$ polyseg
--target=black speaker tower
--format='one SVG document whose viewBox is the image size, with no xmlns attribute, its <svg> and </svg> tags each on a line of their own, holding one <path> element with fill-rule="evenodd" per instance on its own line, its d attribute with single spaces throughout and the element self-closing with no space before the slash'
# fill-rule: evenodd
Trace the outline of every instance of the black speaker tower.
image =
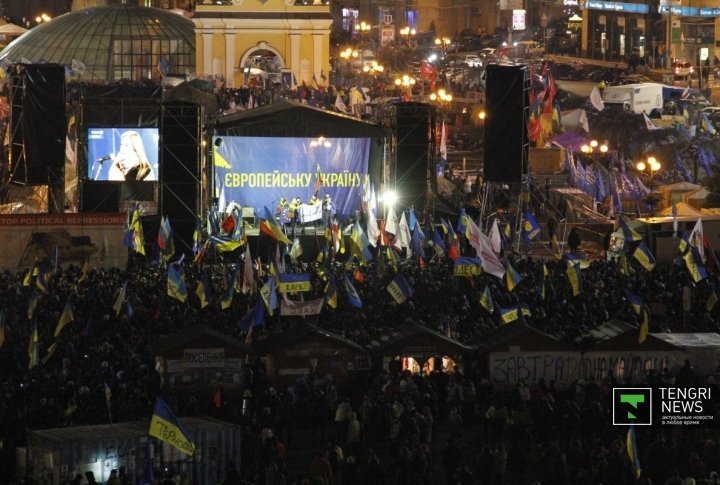
<svg viewBox="0 0 720 485">
<path fill-rule="evenodd" d="M 62 211 L 64 203 L 63 189 L 64 185 L 65 141 L 66 136 L 65 99 L 65 67 L 57 64 L 14 64 L 10 73 L 10 152 L 11 182 L 18 185 L 48 185 L 55 199 L 49 201 L 48 208 L 50 212 Z"/>
<path fill-rule="evenodd" d="M 403 204 L 414 208 L 416 215 L 423 218 L 428 209 L 426 205 L 426 198 L 428 190 L 428 183 L 432 183 L 434 178 L 430 175 L 434 173 L 433 166 L 435 147 L 436 108 L 431 104 L 410 102 L 397 104 L 395 108 L 395 124 L 394 129 L 396 152 L 396 158 L 395 177 L 400 199 Z"/>
<path fill-rule="evenodd" d="M 162 104 L 161 126 L 160 197 L 161 215 L 168 217 L 173 230 L 176 249 L 177 253 L 191 254 L 193 245 L 193 235 L 197 225 L 200 208 L 202 117 L 202 109 L 200 105 L 183 102 L 173 102 Z"/>
<path fill-rule="evenodd" d="M 522 181 L 522 177 L 528 173 L 528 161 L 529 141 L 527 129 L 529 114 L 529 99 L 530 77 L 528 67 L 524 65 L 505 65 L 489 64 L 486 73 L 486 106 L 484 172 L 485 182 L 498 182 L 509 183 Z"/>
</svg>

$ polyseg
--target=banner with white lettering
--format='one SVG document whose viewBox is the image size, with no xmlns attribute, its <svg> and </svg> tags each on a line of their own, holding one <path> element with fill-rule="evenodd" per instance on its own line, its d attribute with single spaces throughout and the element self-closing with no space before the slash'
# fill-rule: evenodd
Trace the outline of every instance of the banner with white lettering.
<svg viewBox="0 0 720 485">
<path fill-rule="evenodd" d="M 299 208 L 299 219 L 301 223 L 311 222 L 322 219 L 322 204 L 301 204 Z"/>
<path fill-rule="evenodd" d="M 317 192 L 319 197 L 330 194 L 339 218 L 354 217 L 356 208 L 359 207 L 363 181 L 368 171 L 371 140 L 366 138 L 294 138 L 223 136 L 214 138 L 214 170 L 225 191 L 226 199 L 238 202 L 242 207 L 253 207 L 261 213 L 264 205 L 273 210 L 282 197 L 291 200 L 298 196 L 305 203 Z"/>
<path fill-rule="evenodd" d="M 210 368 L 225 367 L 225 348 L 212 348 L 210 349 L 184 349 L 183 362 L 186 368 Z"/>
<path fill-rule="evenodd" d="M 301 302 L 302 301 L 293 301 L 291 305 L 287 304 L 283 298 L 281 301 L 281 316 L 305 316 L 316 315 L 320 313 L 324 302 L 323 297 L 318 299 Z"/>
<path fill-rule="evenodd" d="M 62 265 L 72 263 L 81 267 L 83 260 L 89 259 L 91 267 L 99 268 L 126 267 L 128 251 L 123 245 L 123 231 L 126 215 L 122 213 L 89 213 L 81 214 L 68 213 L 64 214 L 0 214 L 0 239 L 2 246 L 0 253 L 0 270 L 13 270 L 29 268 L 37 261 L 53 259 L 57 248 Z"/>
</svg>

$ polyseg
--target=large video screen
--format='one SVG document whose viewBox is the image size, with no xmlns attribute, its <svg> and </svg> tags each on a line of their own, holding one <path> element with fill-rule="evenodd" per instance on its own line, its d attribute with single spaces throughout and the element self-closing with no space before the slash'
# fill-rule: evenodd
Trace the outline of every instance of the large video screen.
<svg viewBox="0 0 720 485">
<path fill-rule="evenodd" d="M 159 133 L 158 128 L 120 128 L 92 127 L 87 130 L 88 154 L 87 178 L 96 181 L 158 181 L 158 159 L 159 154 L 158 145 Z"/>
<path fill-rule="evenodd" d="M 227 202 L 234 201 L 245 207 L 252 207 L 261 212 L 264 205 L 273 211 L 282 197 L 288 200 L 298 197 L 306 204 L 314 194 L 323 199 L 326 194 L 330 195 L 340 218 L 354 217 L 360 206 L 363 187 L 368 171 L 371 139 L 367 138 L 315 138 L 245 137 L 224 136 L 213 139 L 215 181 L 224 191 Z"/>
</svg>

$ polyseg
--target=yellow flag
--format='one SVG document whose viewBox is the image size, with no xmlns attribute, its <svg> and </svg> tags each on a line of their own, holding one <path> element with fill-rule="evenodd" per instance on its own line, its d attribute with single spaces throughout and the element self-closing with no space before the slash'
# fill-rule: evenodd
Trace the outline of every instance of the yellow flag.
<svg viewBox="0 0 720 485">
<path fill-rule="evenodd" d="M 649 316 L 647 310 L 643 310 L 643 319 L 641 323 L 639 328 L 638 339 L 638 343 L 642 344 L 647 338 L 649 331 Z"/>
</svg>

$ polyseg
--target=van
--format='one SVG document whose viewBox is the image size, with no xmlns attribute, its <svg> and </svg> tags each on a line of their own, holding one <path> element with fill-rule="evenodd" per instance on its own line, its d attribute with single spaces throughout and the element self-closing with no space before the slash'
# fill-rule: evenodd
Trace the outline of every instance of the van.
<svg viewBox="0 0 720 485">
<path fill-rule="evenodd" d="M 605 87 L 603 94 L 603 100 L 606 105 L 611 106 L 617 106 L 633 112 L 637 114 L 644 113 L 648 115 L 655 109 L 662 111 L 663 107 L 663 85 L 656 83 L 639 83 L 637 84 L 631 84 Z"/>
<path fill-rule="evenodd" d="M 544 54 L 545 50 L 544 46 L 536 41 L 528 40 L 524 40 L 513 43 L 516 53 L 517 57 L 529 58 L 540 57 Z"/>
</svg>

